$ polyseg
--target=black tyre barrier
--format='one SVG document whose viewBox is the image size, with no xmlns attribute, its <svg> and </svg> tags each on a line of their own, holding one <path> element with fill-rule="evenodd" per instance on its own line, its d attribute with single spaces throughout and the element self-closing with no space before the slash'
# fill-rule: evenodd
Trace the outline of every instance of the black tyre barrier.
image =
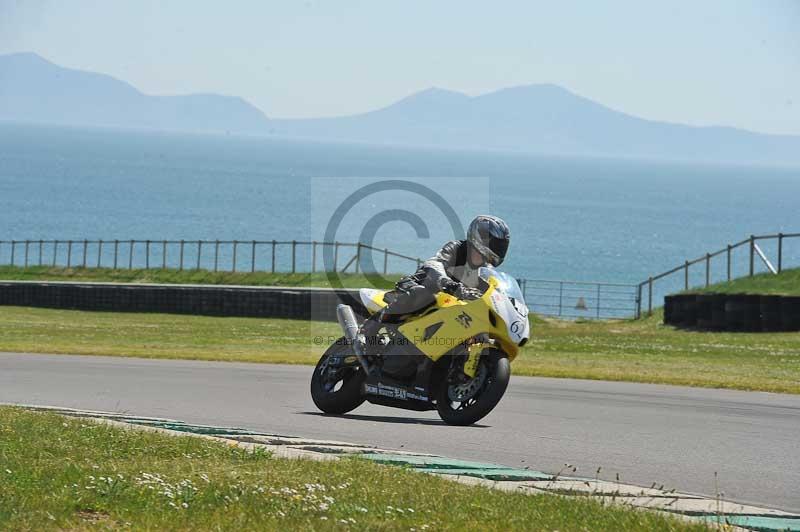
<svg viewBox="0 0 800 532">
<path fill-rule="evenodd" d="M 665 297 L 664 323 L 684 328 L 691 328 L 699 330 L 723 330 L 735 332 L 759 332 L 800 331 L 800 296 L 729 294 L 675 294 Z"/>
<path fill-rule="evenodd" d="M 692 295 L 686 295 L 681 298 L 683 309 L 683 315 L 682 326 L 690 328 L 696 327 L 697 323 L 697 313 L 696 296 Z"/>
<path fill-rule="evenodd" d="M 760 306 L 761 330 L 765 332 L 776 332 L 781 330 L 781 305 L 779 296 L 771 295 L 765 295 L 760 297 Z"/>
<path fill-rule="evenodd" d="M 791 297 L 782 297 L 780 302 L 781 308 L 781 330 L 786 331 L 795 331 L 800 330 L 800 296 L 793 296 Z"/>
<path fill-rule="evenodd" d="M 744 330 L 750 332 L 757 332 L 761 331 L 761 317 L 760 296 L 756 295 L 748 295 L 744 297 Z"/>
<path fill-rule="evenodd" d="M 707 294 L 702 294 L 695 296 L 696 318 L 696 326 L 700 329 L 712 329 L 712 296 Z"/>
<path fill-rule="evenodd" d="M 676 307 L 675 298 L 678 296 L 672 295 L 665 296 L 664 317 L 664 323 L 674 323 L 674 319 Z"/>
<path fill-rule="evenodd" d="M 742 295 L 732 295 L 727 297 L 725 304 L 726 325 L 725 329 L 731 331 L 745 331 L 745 304 L 746 296 Z"/>
<path fill-rule="evenodd" d="M 222 316 L 283 318 L 307 320 L 337 321 L 336 306 L 343 301 L 353 305 L 356 314 L 364 316 L 366 311 L 360 303 L 357 291 L 345 289 L 254 287 L 202 285 L 162 285 L 130 284 L 20 282 L 0 281 L 0 305 L 7 305 L 97 311 L 165 313 Z"/>
<path fill-rule="evenodd" d="M 712 319 L 711 330 L 726 330 L 726 317 L 725 308 L 726 296 L 722 294 L 711 294 L 712 302 Z"/>
</svg>

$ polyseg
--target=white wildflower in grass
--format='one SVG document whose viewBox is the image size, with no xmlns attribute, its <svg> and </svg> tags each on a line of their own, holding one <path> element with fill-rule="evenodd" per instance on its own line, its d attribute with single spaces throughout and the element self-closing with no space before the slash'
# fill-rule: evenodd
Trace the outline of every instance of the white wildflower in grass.
<svg viewBox="0 0 800 532">
<path fill-rule="evenodd" d="M 329 518 L 325 516 L 321 516 L 320 519 L 321 520 L 325 521 L 326 520 Z"/>
<path fill-rule="evenodd" d="M 416 511 L 412 508 L 407 508 L 407 511 L 411 513 L 413 513 Z"/>
<path fill-rule="evenodd" d="M 12 475 L 12 471 L 10 469 L 6 469 L 5 472 L 10 475 L 11 473 Z"/>
<path fill-rule="evenodd" d="M 209 477 L 204 473 L 203 473 L 199 475 L 201 479 L 205 481 L 206 483 L 210 483 Z"/>
<path fill-rule="evenodd" d="M 329 505 L 325 503 L 320 503 L 318 507 L 319 510 L 322 511 L 326 511 L 329 509 Z"/>
<path fill-rule="evenodd" d="M 184 502 L 180 505 L 185 509 L 188 508 L 188 503 Z"/>
<path fill-rule="evenodd" d="M 363 513 L 367 513 L 368 511 L 368 509 L 364 507 L 358 507 L 357 510 Z"/>
</svg>

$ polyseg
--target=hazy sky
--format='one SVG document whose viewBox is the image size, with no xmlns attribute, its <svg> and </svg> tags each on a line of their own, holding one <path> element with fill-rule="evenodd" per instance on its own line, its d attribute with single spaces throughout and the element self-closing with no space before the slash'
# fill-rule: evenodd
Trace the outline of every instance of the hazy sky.
<svg viewBox="0 0 800 532">
<path fill-rule="evenodd" d="M 242 96 L 272 117 L 334 116 L 370 110 L 432 85 L 474 94 L 520 84 L 554 83 L 619 110 L 647 118 L 700 125 L 721 124 L 768 132 L 800 134 L 800 0 L 617 2 L 338 1 L 248 2 L 174 1 L 86 1 L 0 0 L 0 53 L 33 51 L 63 66 L 109 73 L 151 94 L 211 92 Z"/>
</svg>

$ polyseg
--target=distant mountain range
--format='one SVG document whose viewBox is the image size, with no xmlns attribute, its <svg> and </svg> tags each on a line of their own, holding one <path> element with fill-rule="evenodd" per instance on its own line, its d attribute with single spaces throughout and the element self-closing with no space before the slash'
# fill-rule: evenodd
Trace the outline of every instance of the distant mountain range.
<svg viewBox="0 0 800 532">
<path fill-rule="evenodd" d="M 58 124 L 123 127 L 196 132 L 224 132 L 328 140 L 445 148 L 519 151 L 539 154 L 629 157 L 778 164 L 800 164 L 800 136 L 759 134 L 727 127 L 697 127 L 646 120 L 618 112 L 555 85 L 534 85 L 509 88 L 474 97 L 432 87 L 381 109 L 352 116 L 316 119 L 269 119 L 258 109 L 239 97 L 202 94 L 175 96 L 149 96 L 129 84 L 106 75 L 63 68 L 29 52 L 0 56 L 0 120 Z"/>
</svg>

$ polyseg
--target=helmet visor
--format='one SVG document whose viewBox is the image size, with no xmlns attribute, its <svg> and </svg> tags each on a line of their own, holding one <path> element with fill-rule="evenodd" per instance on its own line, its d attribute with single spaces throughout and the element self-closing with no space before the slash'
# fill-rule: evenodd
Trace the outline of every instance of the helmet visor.
<svg viewBox="0 0 800 532">
<path fill-rule="evenodd" d="M 509 245 L 509 239 L 493 235 L 491 231 L 484 228 L 478 228 L 478 235 L 480 242 L 479 250 L 486 260 L 494 266 L 498 266 L 503 262 Z"/>
<path fill-rule="evenodd" d="M 509 245 L 509 239 L 499 239 L 493 237 L 490 242 L 488 248 L 495 254 L 497 258 L 497 263 L 494 264 L 494 266 L 499 266 L 503 261 L 506 255 L 507 250 Z"/>
</svg>

